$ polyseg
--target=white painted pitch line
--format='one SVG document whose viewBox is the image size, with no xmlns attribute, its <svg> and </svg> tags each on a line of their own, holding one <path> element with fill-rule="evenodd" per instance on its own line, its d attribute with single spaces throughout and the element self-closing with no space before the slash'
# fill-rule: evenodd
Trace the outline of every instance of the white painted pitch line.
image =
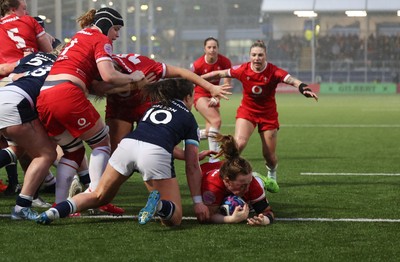
<svg viewBox="0 0 400 262">
<path fill-rule="evenodd" d="M 400 124 L 282 124 L 281 127 L 292 128 L 400 128 Z M 235 127 L 235 124 L 222 124 L 223 127 Z"/>
<path fill-rule="evenodd" d="M 394 223 L 400 223 L 400 219 L 383 219 L 357 218 L 276 218 L 276 220 L 281 221 L 288 221 L 293 222 L 291 221 L 311 222 L 368 222 L 373 223 L 377 222 Z"/>
<path fill-rule="evenodd" d="M 384 109 L 386 108 L 381 109 L 375 108 L 376 109 L 372 108 L 370 109 L 363 109 L 360 111 L 367 112 L 396 112 L 400 111 L 400 109 L 398 108 L 390 108 Z"/>
<path fill-rule="evenodd" d="M 305 172 L 301 172 L 300 175 L 307 176 L 400 176 L 400 173 L 319 173 Z"/>
<path fill-rule="evenodd" d="M 387 219 L 379 218 L 375 219 L 367 218 L 276 218 L 275 221 L 292 222 L 361 222 L 366 223 L 364 222 L 371 223 L 400 223 L 400 219 Z M 75 219 L 79 218 L 80 219 L 128 219 L 137 220 L 138 216 L 132 216 L 124 215 L 120 216 L 104 215 L 95 215 L 91 216 L 85 215 L 86 216 L 72 217 L 68 219 Z M 183 217 L 183 220 L 192 221 L 196 220 L 196 217 Z M 11 218 L 10 214 L 0 214 L 0 218 Z"/>
<path fill-rule="evenodd" d="M 400 128 L 400 124 L 283 124 L 280 126 L 285 127 L 309 127 L 328 128 Z"/>
</svg>

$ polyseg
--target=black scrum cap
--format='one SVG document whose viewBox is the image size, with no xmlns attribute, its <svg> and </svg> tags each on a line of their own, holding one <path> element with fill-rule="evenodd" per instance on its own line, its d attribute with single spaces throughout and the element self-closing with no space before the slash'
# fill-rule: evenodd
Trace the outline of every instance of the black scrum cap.
<svg viewBox="0 0 400 262">
<path fill-rule="evenodd" d="M 38 16 L 34 17 L 35 21 L 36 20 L 43 28 L 45 28 L 44 20 L 42 19 Z"/>
<path fill-rule="evenodd" d="M 102 33 L 107 36 L 109 29 L 113 26 L 118 25 L 123 26 L 124 24 L 122 17 L 116 10 L 109 8 L 104 8 L 98 9 L 95 15 L 94 24 L 96 26 L 101 29 Z"/>
</svg>

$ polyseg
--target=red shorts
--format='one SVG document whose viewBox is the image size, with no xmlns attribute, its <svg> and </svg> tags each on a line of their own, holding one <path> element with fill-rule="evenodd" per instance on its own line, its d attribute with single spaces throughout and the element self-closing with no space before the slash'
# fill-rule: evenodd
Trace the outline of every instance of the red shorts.
<svg viewBox="0 0 400 262">
<path fill-rule="evenodd" d="M 63 82 L 52 87 L 42 90 L 37 100 L 37 109 L 39 113 L 39 117 L 48 132 L 49 136 L 56 136 L 62 134 L 66 129 L 74 137 L 78 137 L 93 127 L 100 118 L 99 114 L 90 101 L 86 98 L 85 94 L 81 89 L 70 82 Z M 50 82 L 45 82 L 44 87 L 49 87 Z"/>
<path fill-rule="evenodd" d="M 249 110 L 241 106 L 237 109 L 236 119 L 240 118 L 245 119 L 249 121 L 253 124 L 254 127 L 258 126 L 258 132 L 260 132 L 268 130 L 279 129 L 278 113 L 275 111 L 259 113 L 252 112 Z"/>
<path fill-rule="evenodd" d="M 125 121 L 131 123 L 137 123 L 142 117 L 146 111 L 151 105 L 151 102 L 147 101 L 143 101 L 143 96 L 139 94 L 130 95 L 125 97 L 115 94 L 113 95 L 107 96 L 106 112 L 105 117 L 107 119 L 117 119 Z"/>
<path fill-rule="evenodd" d="M 212 98 L 211 93 L 204 89 L 196 86 L 195 88 L 194 99 L 194 106 L 196 109 L 197 110 L 196 106 L 199 98 L 203 97 Z M 214 107 L 220 107 L 220 103 Z"/>
</svg>

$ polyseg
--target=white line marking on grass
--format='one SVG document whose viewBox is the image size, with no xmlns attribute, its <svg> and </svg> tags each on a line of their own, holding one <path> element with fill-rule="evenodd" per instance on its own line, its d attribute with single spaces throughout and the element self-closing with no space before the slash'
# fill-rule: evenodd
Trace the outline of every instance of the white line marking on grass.
<svg viewBox="0 0 400 262">
<path fill-rule="evenodd" d="M 299 174 L 301 175 L 308 176 L 400 176 L 400 173 L 317 173 L 307 172 L 303 172 Z"/>
<path fill-rule="evenodd" d="M 282 124 L 281 127 L 292 128 L 400 128 L 400 124 Z M 221 126 L 226 127 L 235 127 L 235 124 L 224 124 Z"/>
<path fill-rule="evenodd" d="M 400 111 L 400 109 L 398 108 L 388 108 L 384 109 L 386 108 L 381 109 L 375 108 L 369 108 L 367 109 L 363 109 L 360 111 L 367 112 L 396 112 Z"/>
<path fill-rule="evenodd" d="M 377 223 L 375 222 L 384 223 L 400 223 L 400 219 L 387 219 L 379 218 L 375 219 L 367 218 L 276 218 L 275 221 L 292 222 L 360 222 Z M 93 216 L 85 215 L 81 216 L 75 216 L 68 219 L 126 219 L 137 220 L 138 216 L 132 216 L 124 215 L 120 216 L 104 215 L 91 215 Z M 196 220 L 196 217 L 183 217 L 183 220 L 192 221 Z M 0 214 L 0 218 L 9 218 L 12 216 L 9 214 Z M 157 217 L 156 220 L 160 220 Z"/>
<path fill-rule="evenodd" d="M 310 127 L 315 128 L 313 127 L 322 128 L 400 128 L 400 124 L 283 124 L 280 126 L 285 127 Z"/>
<path fill-rule="evenodd" d="M 400 219 L 381 219 L 357 218 L 276 218 L 276 220 L 281 221 L 294 221 L 309 222 L 307 221 L 314 222 L 373 222 L 400 223 Z"/>
</svg>

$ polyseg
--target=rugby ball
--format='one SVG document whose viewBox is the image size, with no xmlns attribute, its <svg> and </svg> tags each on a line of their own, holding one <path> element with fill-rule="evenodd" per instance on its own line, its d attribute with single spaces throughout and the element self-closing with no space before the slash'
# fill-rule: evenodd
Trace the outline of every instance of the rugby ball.
<svg viewBox="0 0 400 262">
<path fill-rule="evenodd" d="M 236 207 L 239 206 L 243 207 L 245 205 L 245 201 L 240 197 L 235 195 L 230 195 L 225 198 L 221 206 L 220 207 L 221 214 L 225 216 L 232 215 Z"/>
</svg>

